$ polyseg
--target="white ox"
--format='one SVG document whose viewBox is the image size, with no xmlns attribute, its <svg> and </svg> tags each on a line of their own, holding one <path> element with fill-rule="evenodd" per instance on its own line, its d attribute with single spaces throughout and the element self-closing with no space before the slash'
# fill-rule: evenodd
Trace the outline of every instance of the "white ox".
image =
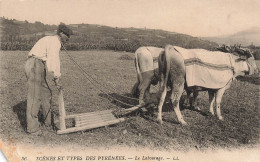
<svg viewBox="0 0 260 162">
<path fill-rule="evenodd" d="M 155 47 L 148 46 L 146 47 L 141 47 L 136 50 L 135 55 L 135 65 L 137 76 L 137 81 L 133 87 L 132 90 L 132 95 L 136 97 L 140 96 L 139 97 L 139 105 L 143 105 L 146 104 L 144 99 L 150 95 L 150 84 L 155 85 L 157 84 L 159 79 L 158 76 L 158 56 L 163 53 L 164 53 L 164 49 Z"/>
<path fill-rule="evenodd" d="M 167 84 L 171 89 L 171 101 L 174 110 L 177 116 L 178 120 L 181 124 L 185 125 L 187 124 L 183 118 L 180 111 L 179 106 L 179 100 L 185 88 L 188 93 L 194 92 L 193 99 L 195 101 L 199 91 L 208 91 L 209 97 L 210 107 L 210 111 L 214 116 L 213 103 L 216 102 L 216 107 L 217 117 L 221 120 L 223 120 L 220 109 L 221 100 L 225 90 L 229 88 L 232 82 L 233 78 L 240 75 L 244 75 L 258 73 L 258 70 L 253 56 L 251 52 L 247 51 L 246 55 L 241 56 L 229 53 L 225 53 L 217 51 L 208 51 L 201 49 L 185 49 L 175 46 L 167 45 L 165 48 L 165 55 L 163 54 L 159 56 L 159 74 L 162 82 L 160 90 L 161 97 L 158 106 L 158 113 L 157 120 L 161 123 L 163 123 L 162 118 L 162 107 L 166 96 Z M 207 58 L 209 62 L 205 62 L 200 58 L 200 54 Z M 220 62 L 220 64 L 214 64 L 214 60 Z M 214 54 L 211 57 L 210 54 Z"/>
</svg>

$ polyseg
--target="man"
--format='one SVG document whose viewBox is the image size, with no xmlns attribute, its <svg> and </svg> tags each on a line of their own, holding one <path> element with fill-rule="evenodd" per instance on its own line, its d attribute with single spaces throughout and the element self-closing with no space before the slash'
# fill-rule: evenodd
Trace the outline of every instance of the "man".
<svg viewBox="0 0 260 162">
<path fill-rule="evenodd" d="M 27 133 L 32 134 L 40 135 L 42 132 L 40 128 L 41 125 L 38 120 L 38 113 L 41 106 L 42 106 L 42 110 L 44 119 L 44 124 L 46 128 L 51 128 L 51 104 L 52 94 L 47 82 L 46 77 L 46 72 L 50 72 L 54 79 L 53 80 L 58 89 L 62 88 L 59 77 L 61 76 L 60 69 L 60 59 L 59 55 L 62 44 L 68 41 L 72 34 L 72 30 L 68 28 L 65 24 L 60 24 L 57 30 L 57 34 L 52 36 L 46 36 L 37 41 L 37 42 L 33 47 L 29 53 L 28 58 L 25 65 L 25 70 L 28 83 L 27 109 L 26 111 L 27 127 Z"/>
</svg>

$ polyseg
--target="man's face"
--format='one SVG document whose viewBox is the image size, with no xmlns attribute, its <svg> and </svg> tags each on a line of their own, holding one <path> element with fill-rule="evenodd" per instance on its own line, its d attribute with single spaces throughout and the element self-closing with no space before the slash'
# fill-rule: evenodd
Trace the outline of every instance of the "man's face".
<svg viewBox="0 0 260 162">
<path fill-rule="evenodd" d="M 61 31 L 60 36 L 62 43 L 67 43 L 65 42 L 69 41 L 70 38 L 65 34 L 62 32 Z"/>
</svg>

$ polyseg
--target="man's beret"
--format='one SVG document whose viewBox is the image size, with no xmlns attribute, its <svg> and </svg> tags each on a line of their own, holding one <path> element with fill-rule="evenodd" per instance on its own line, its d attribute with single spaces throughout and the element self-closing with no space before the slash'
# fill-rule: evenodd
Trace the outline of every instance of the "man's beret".
<svg viewBox="0 0 260 162">
<path fill-rule="evenodd" d="M 73 34 L 73 33 L 71 29 L 67 26 L 66 25 L 61 23 L 58 27 L 57 33 L 63 32 L 63 33 L 69 37 L 71 37 L 69 36 Z"/>
</svg>

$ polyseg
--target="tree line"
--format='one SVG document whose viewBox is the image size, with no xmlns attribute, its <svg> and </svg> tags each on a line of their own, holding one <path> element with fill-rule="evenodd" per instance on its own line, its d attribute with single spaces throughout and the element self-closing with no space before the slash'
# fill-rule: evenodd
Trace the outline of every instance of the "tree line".
<svg viewBox="0 0 260 162">
<path fill-rule="evenodd" d="M 187 48 L 201 48 L 209 50 L 215 50 L 218 45 L 217 43 L 211 42 L 206 40 L 202 40 L 198 38 L 189 36 L 184 34 L 172 33 L 160 30 L 134 29 L 115 28 L 103 26 L 84 24 L 80 24 L 76 25 L 70 25 L 74 33 L 69 42 L 64 46 L 68 50 L 110 50 L 119 51 L 134 52 L 138 47 L 143 46 L 148 46 L 165 47 L 166 44 L 170 44 Z M 47 35 L 51 35 L 55 34 L 57 27 L 56 25 L 46 25 L 40 22 L 30 23 L 27 21 L 18 21 L 14 19 L 9 20 L 10 19 L 0 18 L 2 31 L 1 36 L 1 50 L 21 50 L 26 51 L 31 49 L 37 40 Z M 249 48 L 257 52 L 253 53 L 259 58 L 260 51 L 260 47 L 256 47 L 252 45 Z"/>
</svg>

